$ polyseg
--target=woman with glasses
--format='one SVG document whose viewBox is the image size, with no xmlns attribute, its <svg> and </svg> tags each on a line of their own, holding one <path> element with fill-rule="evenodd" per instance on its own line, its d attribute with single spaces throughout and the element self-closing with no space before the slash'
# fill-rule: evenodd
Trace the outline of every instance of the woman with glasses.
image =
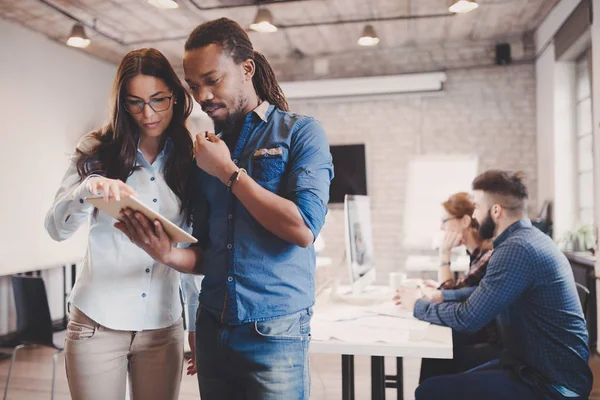
<svg viewBox="0 0 600 400">
<path fill-rule="evenodd" d="M 441 289 L 455 289 L 477 286 L 485 274 L 487 265 L 492 249 L 491 243 L 480 238 L 478 233 L 479 223 L 472 217 L 475 207 L 467 193 L 461 192 L 450 196 L 443 204 L 443 215 L 440 228 L 445 233 L 440 249 L 440 268 L 438 272 L 438 280 L 441 284 L 429 281 L 429 286 L 437 286 Z M 465 246 L 471 258 L 469 272 L 464 278 L 455 281 L 451 268 L 451 255 L 452 249 L 462 245 Z M 441 297 L 441 291 L 435 294 Z"/>
<path fill-rule="evenodd" d="M 492 247 L 490 243 L 481 239 L 478 233 L 479 223 L 472 217 L 475 207 L 468 193 L 461 192 L 450 196 L 443 204 L 443 215 L 440 229 L 445 232 L 444 239 L 440 247 L 440 268 L 438 272 L 438 279 L 441 283 L 430 281 L 425 282 L 424 296 L 431 301 L 456 301 L 458 292 L 472 291 L 479 283 L 485 274 L 487 265 L 492 252 Z M 438 375 L 463 372 L 498 357 L 501 342 L 494 322 L 475 334 L 470 334 L 453 331 L 454 358 L 450 360 L 422 359 L 420 382 L 430 377 Z M 461 245 L 465 246 L 470 257 L 470 269 L 466 276 L 455 281 L 450 268 L 452 249 Z"/>
<path fill-rule="evenodd" d="M 180 277 L 178 272 L 157 262 L 129 240 L 123 225 L 85 201 L 85 197 L 102 194 L 105 201 L 133 195 L 179 226 L 187 228 L 191 214 L 188 190 L 188 176 L 192 166 L 193 144 L 185 123 L 192 109 L 192 101 L 166 58 L 156 49 L 138 49 L 127 54 L 120 63 L 112 90 L 110 118 L 106 126 L 85 136 L 80 142 L 46 219 L 45 226 L 51 237 L 58 241 L 67 240 L 84 223 L 89 222 L 88 248 L 70 298 L 70 315 L 65 346 L 65 360 L 68 380 L 72 398 L 76 400 L 125 399 L 127 374 L 129 378 L 132 399 L 168 400 L 178 398 L 183 365 L 183 335 L 182 311 L 179 291 Z M 191 367 L 187 373 L 193 373 L 195 367 Z"/>
</svg>

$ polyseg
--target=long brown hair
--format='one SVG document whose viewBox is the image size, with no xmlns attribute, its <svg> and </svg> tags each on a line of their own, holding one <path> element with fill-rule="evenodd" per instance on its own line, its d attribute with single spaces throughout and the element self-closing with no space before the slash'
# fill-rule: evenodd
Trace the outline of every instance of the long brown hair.
<svg viewBox="0 0 600 400">
<path fill-rule="evenodd" d="M 168 185 L 181 201 L 180 211 L 185 213 L 188 220 L 190 215 L 190 205 L 188 183 L 193 153 L 193 142 L 185 123 L 192 110 L 192 100 L 166 58 L 158 50 L 151 48 L 143 48 L 128 52 L 120 63 L 111 92 L 109 122 L 106 126 L 89 134 L 95 143 L 90 149 L 76 149 L 75 161 L 77 170 L 81 180 L 93 173 L 112 179 L 119 179 L 124 182 L 136 169 L 137 147 L 139 136 L 139 128 L 125 108 L 126 85 L 131 79 L 138 75 L 152 76 L 163 80 L 173 93 L 173 117 L 164 134 L 163 139 L 171 138 L 173 150 L 169 155 L 165 164 L 164 175 Z"/>
<path fill-rule="evenodd" d="M 265 100 L 284 111 L 289 111 L 289 106 L 281 88 L 270 65 L 264 56 L 260 53 L 254 50 L 249 37 L 243 28 L 236 22 L 227 18 L 219 18 L 219 19 L 208 21 L 198 26 L 194 30 L 189 36 L 185 44 L 185 50 L 188 51 L 204 47 L 211 44 L 215 44 L 219 46 L 233 59 L 236 64 L 240 64 L 248 59 L 252 59 L 255 64 L 255 72 L 253 78 L 253 85 L 257 94 L 261 100 Z"/>
<path fill-rule="evenodd" d="M 475 210 L 475 204 L 473 203 L 469 194 L 465 192 L 460 192 L 450 196 L 442 205 L 448 214 L 459 219 L 467 215 L 471 218 L 471 227 L 478 228 L 478 225 L 476 220 L 472 218 L 473 214 Z"/>
</svg>

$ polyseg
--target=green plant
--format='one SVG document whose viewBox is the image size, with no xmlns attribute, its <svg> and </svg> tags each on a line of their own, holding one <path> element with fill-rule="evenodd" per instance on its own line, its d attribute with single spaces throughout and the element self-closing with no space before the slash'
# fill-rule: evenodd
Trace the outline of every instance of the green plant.
<svg viewBox="0 0 600 400">
<path fill-rule="evenodd" d="M 567 251 L 578 252 L 587 251 L 595 248 L 596 242 L 593 227 L 590 225 L 582 225 L 574 230 L 566 232 L 559 242 L 563 250 Z"/>
</svg>

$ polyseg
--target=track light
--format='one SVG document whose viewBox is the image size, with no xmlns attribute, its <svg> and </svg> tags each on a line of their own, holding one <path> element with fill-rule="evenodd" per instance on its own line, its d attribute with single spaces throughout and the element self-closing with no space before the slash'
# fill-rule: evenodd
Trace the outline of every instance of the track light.
<svg viewBox="0 0 600 400">
<path fill-rule="evenodd" d="M 148 0 L 148 3 L 160 9 L 175 9 L 179 7 L 178 3 L 174 0 Z"/>
<path fill-rule="evenodd" d="M 362 35 L 358 40 L 358 45 L 365 46 L 374 46 L 378 44 L 379 43 L 379 39 L 375 32 L 375 31 L 372 25 L 366 25 L 364 28 Z"/>
<path fill-rule="evenodd" d="M 269 33 L 277 31 L 277 26 L 274 25 L 273 21 L 273 17 L 271 13 L 268 9 L 264 8 L 260 8 L 257 13 L 253 23 L 250 25 L 250 29 L 258 32 Z"/>
<path fill-rule="evenodd" d="M 69 38 L 66 42 L 68 46 L 80 48 L 86 48 L 91 42 L 85 33 L 84 26 L 80 23 L 76 23 L 73 27 Z"/>
<path fill-rule="evenodd" d="M 449 11 L 453 13 L 467 13 L 474 10 L 479 6 L 477 2 L 474 0 L 454 0 L 449 8 Z"/>
</svg>

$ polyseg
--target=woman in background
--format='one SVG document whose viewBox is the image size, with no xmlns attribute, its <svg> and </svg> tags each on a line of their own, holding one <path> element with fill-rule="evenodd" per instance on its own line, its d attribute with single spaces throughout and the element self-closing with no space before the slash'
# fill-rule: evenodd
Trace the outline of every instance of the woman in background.
<svg viewBox="0 0 600 400">
<path fill-rule="evenodd" d="M 488 261 L 492 252 L 492 243 L 481 239 L 478 234 L 479 223 L 471 217 L 475 208 L 468 193 L 462 192 L 450 196 L 443 204 L 443 214 L 440 229 L 445 232 L 444 239 L 440 248 L 440 267 L 438 274 L 439 285 L 435 282 L 427 281 L 429 287 L 435 286 L 439 289 L 453 290 L 467 288 L 473 288 L 477 286 L 485 274 Z M 470 257 L 469 271 L 466 276 L 455 281 L 451 269 L 451 250 L 461 245 L 465 246 Z M 437 292 L 439 296 L 451 297 L 451 292 Z"/>
<path fill-rule="evenodd" d="M 179 290 L 180 273 L 156 262 L 127 238 L 122 225 L 106 214 L 94 209 L 84 198 L 101 193 L 106 201 L 133 195 L 180 227 L 189 226 L 191 212 L 188 191 L 188 176 L 192 166 L 193 144 L 185 123 L 191 111 L 192 101 L 166 58 L 156 49 L 138 49 L 127 54 L 120 63 L 112 90 L 110 121 L 105 127 L 84 137 L 77 146 L 75 155 L 47 215 L 45 226 L 51 237 L 58 241 L 66 240 L 85 222 L 90 222 L 87 253 L 70 298 L 70 313 L 65 346 L 65 360 L 70 391 L 74 400 L 124 399 L 126 391 L 126 378 L 128 373 L 133 400 L 174 400 L 178 398 L 183 366 L 183 333 L 182 312 Z M 196 372 L 193 366 L 187 373 Z"/>
</svg>

